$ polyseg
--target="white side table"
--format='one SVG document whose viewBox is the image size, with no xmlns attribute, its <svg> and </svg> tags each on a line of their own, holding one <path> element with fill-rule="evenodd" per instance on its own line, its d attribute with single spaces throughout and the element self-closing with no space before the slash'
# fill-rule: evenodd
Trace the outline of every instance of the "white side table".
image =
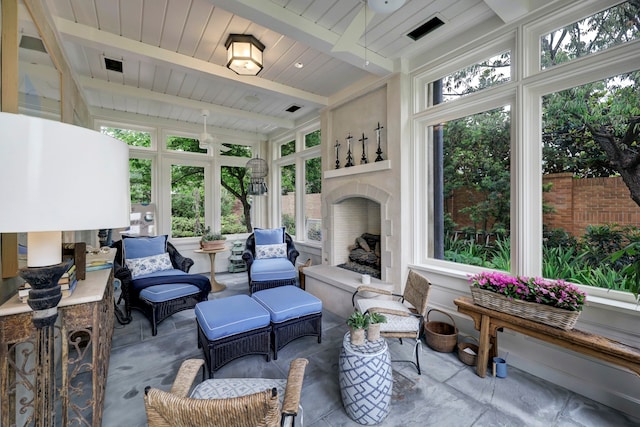
<svg viewBox="0 0 640 427">
<path fill-rule="evenodd" d="M 392 390 L 392 373 L 390 357 L 386 340 L 380 339 L 374 342 L 366 341 L 364 345 L 353 346 L 350 341 L 350 332 L 346 332 L 344 338 L 339 360 L 339 382 L 343 404 L 348 416 L 355 421 L 364 425 L 374 425 L 383 421 L 389 415 Z"/>
</svg>

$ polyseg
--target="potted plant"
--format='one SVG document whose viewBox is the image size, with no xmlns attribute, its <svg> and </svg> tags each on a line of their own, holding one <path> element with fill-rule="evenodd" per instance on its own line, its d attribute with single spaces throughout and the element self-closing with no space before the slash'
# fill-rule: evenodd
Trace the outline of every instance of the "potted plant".
<svg viewBox="0 0 640 427">
<path fill-rule="evenodd" d="M 220 250 L 225 248 L 226 237 L 219 232 L 213 232 L 210 227 L 206 227 L 202 233 L 201 237 L 200 244 L 201 249 L 206 250 Z"/>
<path fill-rule="evenodd" d="M 347 320 L 347 324 L 350 328 L 351 332 L 350 336 L 352 345 L 363 345 L 365 341 L 365 330 L 369 324 L 369 314 L 364 314 L 357 310 L 355 310 Z"/>
<path fill-rule="evenodd" d="M 564 329 L 572 329 L 576 322 L 579 314 L 583 308 L 587 295 L 575 285 L 561 280 L 550 280 L 537 277 L 514 276 L 501 272 L 482 272 L 470 277 L 471 293 L 475 304 L 539 322 Z"/>
<path fill-rule="evenodd" d="M 380 339 L 380 331 L 381 323 L 386 323 L 387 319 L 383 314 L 375 312 L 369 314 L 369 324 L 367 330 L 367 339 L 370 341 L 376 341 Z"/>
</svg>

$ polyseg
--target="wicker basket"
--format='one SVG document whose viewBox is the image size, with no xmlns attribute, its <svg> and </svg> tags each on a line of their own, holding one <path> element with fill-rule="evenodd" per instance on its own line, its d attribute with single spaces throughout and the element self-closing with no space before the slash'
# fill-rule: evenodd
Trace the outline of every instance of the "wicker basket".
<svg viewBox="0 0 640 427">
<path fill-rule="evenodd" d="M 477 356 L 479 349 L 479 344 L 476 338 L 471 336 L 465 336 L 457 346 L 458 350 L 458 356 L 461 361 L 465 364 L 471 366 L 475 366 L 477 363 Z M 470 354 L 464 350 L 468 348 L 476 354 Z"/>
<path fill-rule="evenodd" d="M 547 305 L 524 301 L 510 299 L 497 293 L 471 286 L 471 293 L 475 304 L 498 311 L 555 327 L 566 330 L 571 330 L 575 325 L 579 316 L 580 312 L 561 309 Z"/>
<path fill-rule="evenodd" d="M 448 314 L 440 310 L 432 309 L 427 312 L 425 327 L 425 335 L 427 344 L 435 351 L 448 353 L 454 351 L 457 344 L 457 340 L 458 330 L 452 317 Z M 429 316 L 432 311 L 437 311 L 449 317 L 453 325 L 445 322 L 435 321 L 429 321 Z"/>
</svg>

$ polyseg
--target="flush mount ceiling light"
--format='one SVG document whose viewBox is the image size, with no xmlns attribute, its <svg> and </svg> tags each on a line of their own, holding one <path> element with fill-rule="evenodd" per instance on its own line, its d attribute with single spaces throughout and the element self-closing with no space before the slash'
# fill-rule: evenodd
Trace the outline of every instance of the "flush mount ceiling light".
<svg viewBox="0 0 640 427">
<path fill-rule="evenodd" d="M 373 11 L 377 13 L 386 14 L 393 12 L 400 8 L 405 2 L 405 0 L 367 0 L 368 7 Z"/>
<path fill-rule="evenodd" d="M 255 76 L 263 69 L 263 53 L 265 46 L 252 35 L 230 34 L 225 44 L 227 51 L 227 62 L 226 66 L 233 71 L 240 75 L 244 75 Z"/>
</svg>

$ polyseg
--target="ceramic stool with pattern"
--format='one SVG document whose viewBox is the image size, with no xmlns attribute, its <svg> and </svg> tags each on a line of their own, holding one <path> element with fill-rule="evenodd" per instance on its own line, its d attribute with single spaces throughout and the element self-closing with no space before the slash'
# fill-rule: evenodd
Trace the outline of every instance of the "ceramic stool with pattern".
<svg viewBox="0 0 640 427">
<path fill-rule="evenodd" d="M 364 345 L 355 346 L 350 343 L 350 333 L 346 332 L 339 360 L 339 382 L 343 404 L 349 417 L 360 424 L 367 425 L 373 425 L 378 424 L 386 418 L 390 411 L 390 406 L 392 391 L 392 373 L 390 357 L 386 340 L 382 339 L 372 342 L 366 341 Z"/>
</svg>

